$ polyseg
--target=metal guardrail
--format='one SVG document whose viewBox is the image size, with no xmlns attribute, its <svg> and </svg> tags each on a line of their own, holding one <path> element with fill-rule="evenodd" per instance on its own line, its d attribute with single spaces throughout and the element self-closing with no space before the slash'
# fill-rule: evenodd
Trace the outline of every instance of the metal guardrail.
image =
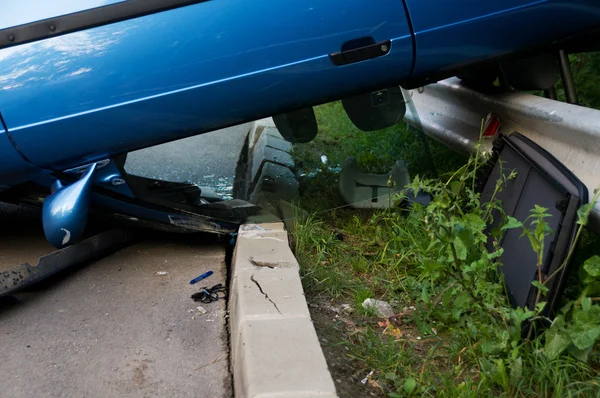
<svg viewBox="0 0 600 398">
<path fill-rule="evenodd" d="M 591 198 L 595 189 L 600 186 L 600 111 L 519 92 L 496 91 L 485 93 L 475 90 L 456 78 L 452 78 L 419 89 L 404 91 L 407 104 L 406 121 L 429 136 L 458 152 L 465 153 L 472 153 L 479 138 L 481 122 L 489 113 L 493 113 L 499 117 L 502 123 L 501 132 L 506 135 L 517 131 L 526 136 L 551 153 L 576 175 L 587 186 Z M 597 204 L 591 215 L 589 228 L 600 233 L 600 205 Z M 486 145 L 491 149 L 491 141 Z"/>
</svg>

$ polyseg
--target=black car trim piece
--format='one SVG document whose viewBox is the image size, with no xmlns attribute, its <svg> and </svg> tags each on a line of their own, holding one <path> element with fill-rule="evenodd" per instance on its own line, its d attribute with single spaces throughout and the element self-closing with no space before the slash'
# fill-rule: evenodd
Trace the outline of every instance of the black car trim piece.
<svg viewBox="0 0 600 398">
<path fill-rule="evenodd" d="M 349 49 L 334 53 L 329 54 L 329 57 L 332 63 L 337 66 L 341 66 L 376 58 L 386 55 L 390 52 L 391 46 L 391 40 L 386 40 L 380 42 L 366 45 L 356 48 Z"/>
<path fill-rule="evenodd" d="M 408 7 L 406 1 L 402 1 L 409 29 L 411 35 L 412 49 L 412 63 L 408 80 L 412 80 L 416 65 L 417 53 L 417 47 L 415 30 L 412 21 Z"/>
<path fill-rule="evenodd" d="M 5 120 L 1 112 L 0 113 L 0 128 L 3 128 L 6 135 L 9 140 L 18 154 L 22 157 L 23 160 L 31 165 L 33 165 L 33 164 L 25 155 L 21 150 L 12 136 L 12 135 L 9 130 Z"/>
<path fill-rule="evenodd" d="M 127 0 L 123 2 L 99 7 L 55 17 L 7 28 L 0 29 L 0 49 L 66 34 L 139 17 L 208 1 L 211 0 Z"/>
</svg>

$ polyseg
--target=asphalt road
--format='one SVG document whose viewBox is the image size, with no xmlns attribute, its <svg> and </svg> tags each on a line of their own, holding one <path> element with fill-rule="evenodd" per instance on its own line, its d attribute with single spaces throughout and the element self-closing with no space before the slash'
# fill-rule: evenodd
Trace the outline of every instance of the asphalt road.
<svg viewBox="0 0 600 398">
<path fill-rule="evenodd" d="M 190 297 L 199 287 L 189 285 L 189 280 L 211 269 L 215 274 L 198 285 L 211 285 L 226 282 L 226 243 L 208 235 L 170 235 L 158 234 L 110 256 L 56 276 L 30 289 L 0 300 L 0 397 L 191 397 L 231 397 L 231 376 L 229 372 L 225 304 L 223 300 L 208 304 L 195 303 Z M 247 130 L 245 125 L 163 145 L 131 154 L 126 169 L 151 177 L 192 182 L 219 188 L 218 183 L 229 187 Z M 24 262 L 36 263 L 38 257 L 53 250 L 43 237 L 40 211 L 1 204 L 0 209 L 0 271 Z M 207 312 L 201 313 L 199 306 Z"/>
<path fill-rule="evenodd" d="M 243 146 L 245 138 L 250 128 L 250 124 L 244 124 L 173 142 L 133 152 L 128 155 L 125 168 L 128 173 L 150 178 L 162 179 L 177 182 L 186 182 L 208 187 L 227 198 L 231 195 L 236 164 Z"/>
</svg>

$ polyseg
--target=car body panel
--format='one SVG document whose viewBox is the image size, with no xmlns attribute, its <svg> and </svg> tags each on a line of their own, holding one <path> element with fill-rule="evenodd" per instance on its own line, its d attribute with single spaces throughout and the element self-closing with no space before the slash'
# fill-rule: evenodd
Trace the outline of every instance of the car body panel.
<svg viewBox="0 0 600 398">
<path fill-rule="evenodd" d="M 413 78 L 421 78 L 438 73 L 442 70 L 452 70 L 462 66 L 542 46 L 546 46 L 559 39 L 600 26 L 600 2 L 593 0 L 485 0 L 406 0 L 415 35 L 416 51 L 416 59 Z"/>
<path fill-rule="evenodd" d="M 399 83 L 409 75 L 412 64 L 412 39 L 402 2 L 398 0 L 330 0 L 326 2 L 318 0 L 254 1 L 221 0 L 211 1 L 6 49 L 0 51 L 0 81 L 3 89 L 0 98 L 0 110 L 15 141 L 23 153 L 36 165 L 54 168 L 70 167 L 115 153 L 125 152 L 277 113 L 287 110 L 336 99 L 357 92 Z M 345 66 L 334 66 L 327 55 L 341 50 L 343 42 L 367 36 L 377 41 L 392 40 L 391 50 L 386 56 Z"/>
<path fill-rule="evenodd" d="M 41 175 L 45 174 L 44 171 L 37 168 L 23 158 L 18 152 L 12 143 L 10 137 L 0 123 L 0 191 L 8 188 L 13 185 L 17 185 L 25 182 L 37 175 Z"/>
</svg>

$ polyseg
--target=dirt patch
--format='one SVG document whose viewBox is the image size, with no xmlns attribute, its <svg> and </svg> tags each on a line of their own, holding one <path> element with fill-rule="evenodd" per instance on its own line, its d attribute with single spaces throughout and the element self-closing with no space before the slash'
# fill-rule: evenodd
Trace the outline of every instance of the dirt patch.
<svg viewBox="0 0 600 398">
<path fill-rule="evenodd" d="M 309 301 L 309 308 L 316 331 L 330 371 L 340 398 L 371 397 L 385 397 L 382 391 L 369 385 L 368 382 L 362 383 L 371 370 L 366 368 L 362 362 L 349 356 L 350 352 L 348 347 L 345 343 L 349 341 L 351 333 L 355 331 L 356 326 L 353 320 L 348 317 L 341 315 L 331 303 L 327 302 Z"/>
<path fill-rule="evenodd" d="M 135 386 L 140 387 L 146 382 L 146 378 L 145 373 L 148 369 L 148 360 L 143 360 L 139 365 L 135 367 L 133 374 L 132 381 Z"/>
</svg>

